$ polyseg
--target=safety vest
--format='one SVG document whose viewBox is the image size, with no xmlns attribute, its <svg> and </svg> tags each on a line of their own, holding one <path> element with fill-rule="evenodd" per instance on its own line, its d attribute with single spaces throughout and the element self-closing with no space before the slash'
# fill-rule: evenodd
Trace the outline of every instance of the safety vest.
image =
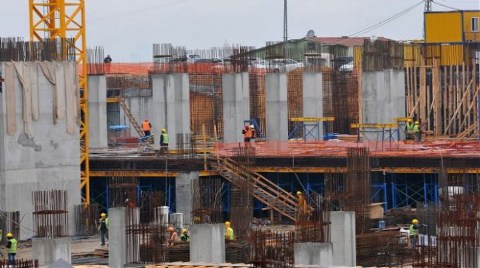
<svg viewBox="0 0 480 268">
<path fill-rule="evenodd" d="M 150 122 L 146 121 L 144 121 L 142 127 L 144 131 L 149 131 L 151 130 L 151 126 Z"/>
<path fill-rule="evenodd" d="M 411 224 L 409 228 L 409 235 L 414 236 L 418 235 L 418 229 L 414 228 L 414 224 Z"/>
<path fill-rule="evenodd" d="M 13 238 L 8 241 L 12 244 L 10 244 L 10 248 L 8 249 L 8 253 L 16 253 L 17 251 L 17 240 L 14 238 Z"/>
<path fill-rule="evenodd" d="M 413 131 L 416 132 L 420 132 L 420 129 L 418 124 L 415 124 L 413 128 Z"/>
<path fill-rule="evenodd" d="M 246 138 L 251 138 L 253 137 L 253 133 L 251 129 L 250 128 L 246 130 L 245 131 L 245 135 L 244 133 L 245 137 Z"/>
<path fill-rule="evenodd" d="M 232 228 L 230 226 L 228 229 L 227 227 L 226 233 L 225 235 L 227 240 L 234 240 L 234 232 Z"/>
<path fill-rule="evenodd" d="M 414 124 L 413 123 L 409 123 L 407 122 L 406 126 L 407 130 L 412 131 L 414 131 Z"/>
<path fill-rule="evenodd" d="M 168 144 L 169 142 L 169 137 L 167 133 L 163 133 L 162 135 L 161 133 L 162 139 L 162 143 L 164 144 Z"/>
</svg>

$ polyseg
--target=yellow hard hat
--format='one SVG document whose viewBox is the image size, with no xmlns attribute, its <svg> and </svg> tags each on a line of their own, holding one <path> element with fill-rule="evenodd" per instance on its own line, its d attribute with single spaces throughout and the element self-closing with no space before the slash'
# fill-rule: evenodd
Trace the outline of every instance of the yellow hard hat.
<svg viewBox="0 0 480 268">
<path fill-rule="evenodd" d="M 13 236 L 13 234 L 9 232 L 10 233 L 7 233 L 6 237 L 8 238 L 12 238 Z"/>
<path fill-rule="evenodd" d="M 296 195 L 297 194 L 298 195 L 302 195 L 303 193 L 301 191 L 297 191 Z"/>
<path fill-rule="evenodd" d="M 188 231 L 188 229 L 182 229 L 182 233 L 187 233 Z"/>
<path fill-rule="evenodd" d="M 166 133 L 166 129 L 164 127 L 163 129 L 162 127 L 161 132 Z"/>
<path fill-rule="evenodd" d="M 228 221 L 226 221 L 225 224 L 226 226 L 230 226 L 230 222 Z"/>
<path fill-rule="evenodd" d="M 412 120 L 413 119 L 409 118 L 408 117 L 407 122 L 411 122 Z"/>
<path fill-rule="evenodd" d="M 413 219 L 412 222 L 412 224 L 417 224 L 420 222 L 416 219 Z"/>
<path fill-rule="evenodd" d="M 106 213 L 101 213 L 101 217 L 106 217 Z"/>
<path fill-rule="evenodd" d="M 419 124 L 419 121 L 415 121 L 415 124 Z"/>
</svg>

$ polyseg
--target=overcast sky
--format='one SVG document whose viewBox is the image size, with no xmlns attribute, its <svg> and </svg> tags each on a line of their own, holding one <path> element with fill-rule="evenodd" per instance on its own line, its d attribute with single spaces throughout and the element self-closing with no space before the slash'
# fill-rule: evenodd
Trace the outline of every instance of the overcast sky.
<svg viewBox="0 0 480 268">
<path fill-rule="evenodd" d="M 140 62 L 152 60 L 152 43 L 171 43 L 176 46 L 185 46 L 189 49 L 203 49 L 222 46 L 226 43 L 261 47 L 268 41 L 280 41 L 283 37 L 283 0 L 86 0 L 87 32 L 87 43 L 89 47 L 103 46 L 106 54 L 110 54 L 115 62 Z M 422 37 L 423 28 L 423 3 L 419 0 L 288 0 L 289 39 L 303 38 L 309 29 L 314 30 L 317 36 L 338 36 L 351 35 L 375 25 L 380 26 L 353 36 L 381 36 L 398 40 L 418 39 Z M 29 32 L 28 0 L 0 0 L 0 37 L 24 37 L 27 41 Z M 447 7 L 472 10 L 480 8 L 479 0 L 437 0 L 433 5 L 433 11 L 452 10 Z M 389 18 L 393 20 L 383 25 Z"/>
</svg>

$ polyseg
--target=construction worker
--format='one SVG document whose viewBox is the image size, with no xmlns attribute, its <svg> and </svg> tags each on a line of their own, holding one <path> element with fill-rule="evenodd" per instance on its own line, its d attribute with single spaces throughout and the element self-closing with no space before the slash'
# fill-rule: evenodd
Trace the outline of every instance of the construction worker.
<svg viewBox="0 0 480 268">
<path fill-rule="evenodd" d="M 7 233 L 6 238 L 7 236 L 8 242 L 6 246 L 8 250 L 8 264 L 11 265 L 15 265 L 15 261 L 17 249 L 17 245 L 18 243 L 16 239 L 14 238 L 12 233 Z"/>
<path fill-rule="evenodd" d="M 109 225 L 108 218 L 106 214 L 107 213 L 101 213 L 101 216 L 99 220 L 99 229 L 101 237 L 101 246 L 104 246 L 105 244 L 105 239 L 109 240 L 108 239 L 108 229 Z"/>
<path fill-rule="evenodd" d="M 160 153 L 168 153 L 169 135 L 168 137 L 167 131 L 164 127 L 161 131 L 160 142 Z"/>
<path fill-rule="evenodd" d="M 297 220 L 307 220 L 309 216 L 309 213 L 307 203 L 304 195 L 301 191 L 297 191 L 298 204 L 297 211 Z"/>
<path fill-rule="evenodd" d="M 235 239 L 234 234 L 233 228 L 231 228 L 231 223 L 228 221 L 226 221 L 225 224 L 225 239 L 228 240 L 233 240 Z"/>
<path fill-rule="evenodd" d="M 415 137 L 415 141 L 417 142 L 421 142 L 421 135 L 422 135 L 419 123 L 419 121 L 415 121 L 415 123 L 413 129 Z"/>
<path fill-rule="evenodd" d="M 182 231 L 182 235 L 180 236 L 180 240 L 183 241 L 189 241 L 190 237 L 188 234 L 188 229 L 183 229 Z"/>
<path fill-rule="evenodd" d="M 252 130 L 249 125 L 245 125 L 242 131 L 242 133 L 244 136 L 244 144 L 246 148 L 250 147 L 250 141 L 253 136 L 252 137 L 253 133 Z"/>
<path fill-rule="evenodd" d="M 144 133 L 145 138 L 146 137 L 151 136 L 151 130 L 152 126 L 148 119 L 145 119 L 142 124 L 142 129 Z"/>
<path fill-rule="evenodd" d="M 411 118 L 408 118 L 406 124 L 406 140 L 413 140 L 414 138 L 414 125 Z"/>
<path fill-rule="evenodd" d="M 418 232 L 421 226 L 420 227 L 419 222 L 417 219 L 413 219 L 412 222 L 412 223 L 409 228 L 409 237 L 412 249 L 416 249 L 417 242 L 418 238 Z"/>
<path fill-rule="evenodd" d="M 168 226 L 169 237 L 167 241 L 168 241 L 168 245 L 169 247 L 174 246 L 175 241 L 177 241 L 178 237 L 178 236 L 173 227 L 171 225 L 169 228 Z"/>
<path fill-rule="evenodd" d="M 112 61 L 112 57 L 111 59 L 110 55 L 106 55 L 108 56 L 104 58 L 104 63 L 111 63 Z"/>
</svg>

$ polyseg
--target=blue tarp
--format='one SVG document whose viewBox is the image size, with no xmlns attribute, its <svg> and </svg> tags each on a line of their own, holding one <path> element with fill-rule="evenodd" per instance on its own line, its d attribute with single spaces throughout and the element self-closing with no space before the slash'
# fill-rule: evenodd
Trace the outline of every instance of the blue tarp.
<svg viewBox="0 0 480 268">
<path fill-rule="evenodd" d="M 112 125 L 108 127 L 110 128 L 108 129 L 115 131 L 119 131 L 124 130 L 130 127 L 126 125 Z"/>
</svg>

